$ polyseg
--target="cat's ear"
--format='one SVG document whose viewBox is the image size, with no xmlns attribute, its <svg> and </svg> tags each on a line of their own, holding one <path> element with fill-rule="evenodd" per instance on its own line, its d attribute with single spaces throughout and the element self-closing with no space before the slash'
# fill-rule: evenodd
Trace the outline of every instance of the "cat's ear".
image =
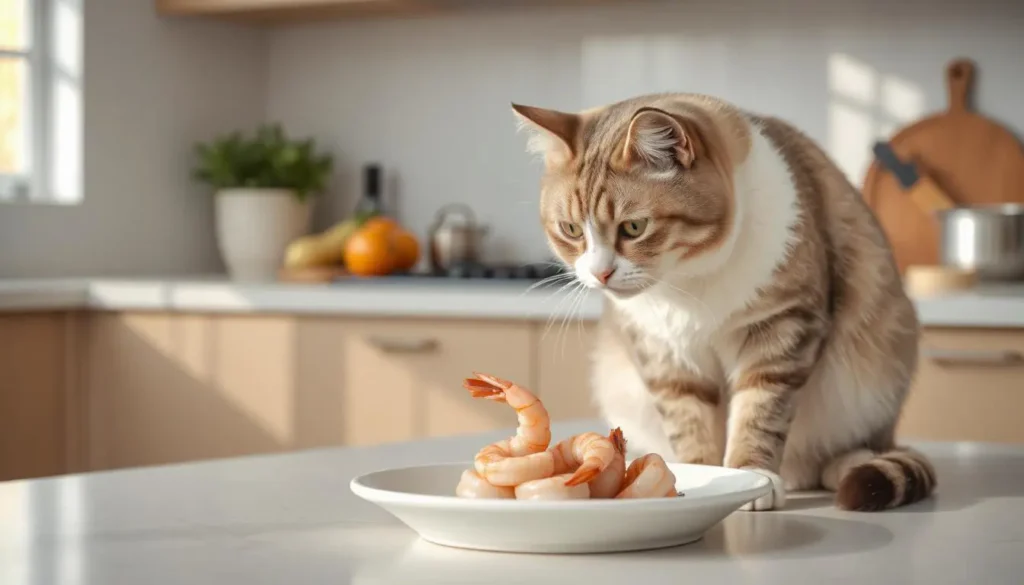
<svg viewBox="0 0 1024 585">
<path fill-rule="evenodd" d="M 632 168 L 641 165 L 659 171 L 669 170 L 676 165 L 680 165 L 687 170 L 691 167 L 696 157 L 694 138 L 684 128 L 676 118 L 666 112 L 655 108 L 646 107 L 638 110 L 631 119 L 621 154 L 621 160 L 625 167 Z"/>
<path fill-rule="evenodd" d="M 513 103 L 511 106 L 517 117 L 521 128 L 529 130 L 531 134 L 528 144 L 528 150 L 545 158 L 548 164 L 566 161 L 575 156 L 575 143 L 580 124 L 579 115 L 553 110 L 521 105 Z"/>
</svg>

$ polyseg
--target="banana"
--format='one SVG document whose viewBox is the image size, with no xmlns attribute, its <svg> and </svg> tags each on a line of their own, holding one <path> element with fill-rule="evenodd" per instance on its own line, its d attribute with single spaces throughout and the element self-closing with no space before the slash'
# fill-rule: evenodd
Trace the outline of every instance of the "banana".
<svg viewBox="0 0 1024 585">
<path fill-rule="evenodd" d="M 364 211 L 356 214 L 350 218 L 338 223 L 320 234 L 303 236 L 290 243 L 286 251 L 284 265 L 288 268 L 305 268 L 342 263 L 345 245 L 347 241 L 369 218 L 377 213 Z"/>
<path fill-rule="evenodd" d="M 286 268 L 294 269 L 314 267 L 324 264 L 323 253 L 323 249 L 317 236 L 313 235 L 307 235 L 296 239 L 289 244 L 286 250 L 284 264 Z"/>
<path fill-rule="evenodd" d="M 325 247 L 335 250 L 339 261 L 348 238 L 360 228 L 372 214 L 360 213 L 353 217 L 341 222 L 328 230 L 321 236 Z"/>
</svg>

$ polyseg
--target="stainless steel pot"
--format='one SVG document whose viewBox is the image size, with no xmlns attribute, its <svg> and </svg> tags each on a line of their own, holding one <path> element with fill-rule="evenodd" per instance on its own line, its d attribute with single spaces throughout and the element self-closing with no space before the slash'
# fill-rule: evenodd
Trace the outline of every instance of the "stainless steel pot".
<svg viewBox="0 0 1024 585">
<path fill-rule="evenodd" d="M 1014 204 L 998 204 L 954 208 L 937 212 L 941 231 L 940 242 L 940 259 L 943 264 L 960 268 L 974 269 L 980 279 L 995 280 L 1012 280 L 1024 278 L 1024 205 Z"/>
<path fill-rule="evenodd" d="M 446 270 L 457 264 L 479 262 L 483 238 L 488 233 L 488 227 L 477 224 L 472 209 L 462 203 L 448 204 L 440 209 L 430 230 L 430 259 L 432 267 L 436 272 Z M 455 216 L 461 216 L 463 221 L 457 222 L 451 221 Z"/>
</svg>

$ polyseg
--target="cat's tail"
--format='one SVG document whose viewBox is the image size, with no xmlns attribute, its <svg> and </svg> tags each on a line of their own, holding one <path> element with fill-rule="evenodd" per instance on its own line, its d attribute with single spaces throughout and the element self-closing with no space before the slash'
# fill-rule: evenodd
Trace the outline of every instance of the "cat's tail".
<svg viewBox="0 0 1024 585">
<path fill-rule="evenodd" d="M 936 476 L 933 466 L 924 455 L 908 448 L 897 447 L 889 451 L 881 453 L 863 450 L 853 452 L 838 458 L 825 468 L 822 479 L 825 486 L 836 491 L 836 505 L 841 509 L 853 511 L 878 511 L 906 505 L 928 498 L 936 486 Z"/>
</svg>

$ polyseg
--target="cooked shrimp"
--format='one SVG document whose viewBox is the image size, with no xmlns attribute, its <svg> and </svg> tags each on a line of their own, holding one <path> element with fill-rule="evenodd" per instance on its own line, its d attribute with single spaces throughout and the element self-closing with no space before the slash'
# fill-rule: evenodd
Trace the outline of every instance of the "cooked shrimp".
<svg viewBox="0 0 1024 585">
<path fill-rule="evenodd" d="M 521 456 L 545 451 L 548 447 L 551 439 L 550 418 L 546 409 L 538 398 L 533 393 L 514 383 L 488 375 L 474 372 L 475 378 L 464 379 L 464 387 L 475 397 L 480 397 L 508 404 L 516 410 L 518 421 L 517 434 L 508 441 L 512 456 Z"/>
<path fill-rule="evenodd" d="M 566 484 L 572 486 L 589 482 L 608 467 L 613 462 L 617 452 L 615 445 L 609 437 L 605 437 L 593 432 L 587 432 L 564 439 L 549 450 L 554 455 L 555 475 L 574 471 Z"/>
<path fill-rule="evenodd" d="M 514 488 L 516 499 L 525 500 L 553 500 L 586 499 L 590 498 L 590 486 L 585 483 L 574 485 L 567 485 L 571 474 L 567 473 L 525 482 L 520 484 Z"/>
<path fill-rule="evenodd" d="M 622 489 L 626 467 L 625 461 L 626 441 L 619 427 L 610 431 L 609 438 L 615 448 L 616 453 L 611 463 L 593 479 L 589 482 L 591 498 L 613 498 Z"/>
<path fill-rule="evenodd" d="M 488 482 L 496 486 L 515 486 L 527 481 L 550 477 L 554 472 L 554 458 L 552 453 L 548 451 L 519 456 L 515 456 L 508 439 L 485 447 L 478 452 L 474 460 L 475 470 Z"/>
<path fill-rule="evenodd" d="M 650 453 L 633 461 L 626 470 L 624 478 L 624 488 L 614 497 L 619 499 L 642 498 L 671 497 L 678 496 L 675 487 L 676 478 L 661 456 L 655 453 Z"/>
<path fill-rule="evenodd" d="M 498 486 L 514 486 L 524 482 L 551 476 L 554 472 L 554 455 L 546 450 L 550 442 L 550 417 L 538 398 L 526 389 L 511 382 L 476 372 L 477 379 L 465 379 L 464 386 L 474 397 L 483 398 L 505 403 L 516 409 L 519 423 L 516 435 L 483 448 L 477 454 L 474 461 L 476 471 L 491 484 Z"/>
<path fill-rule="evenodd" d="M 476 470 L 471 468 L 464 471 L 456 488 L 456 493 L 457 497 L 484 499 L 515 499 L 515 490 L 510 487 L 492 485 L 479 475 Z"/>
</svg>

